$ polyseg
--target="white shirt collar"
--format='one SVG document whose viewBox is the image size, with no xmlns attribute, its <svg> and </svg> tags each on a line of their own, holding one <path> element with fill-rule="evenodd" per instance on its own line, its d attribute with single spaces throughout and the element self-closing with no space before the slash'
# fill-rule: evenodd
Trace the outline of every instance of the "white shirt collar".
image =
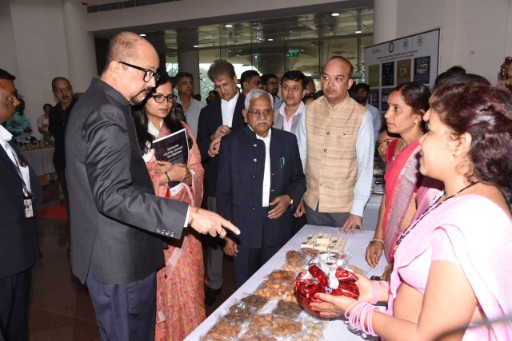
<svg viewBox="0 0 512 341">
<path fill-rule="evenodd" d="M 304 111 L 304 107 L 305 107 L 304 103 L 301 101 L 295 112 L 291 117 L 296 116 Z M 285 110 L 286 104 L 283 102 L 283 104 L 279 107 L 278 112 L 286 121 L 286 117 Z"/>
<path fill-rule="evenodd" d="M 237 92 L 229 101 L 223 100 L 225 99 L 221 99 L 223 103 L 224 102 L 230 104 L 238 102 L 237 101 L 239 96 L 239 92 L 237 90 Z"/>
<path fill-rule="evenodd" d="M 12 139 L 13 135 L 5 128 L 1 125 L 0 126 L 0 140 L 4 143 L 6 143 Z"/>
</svg>

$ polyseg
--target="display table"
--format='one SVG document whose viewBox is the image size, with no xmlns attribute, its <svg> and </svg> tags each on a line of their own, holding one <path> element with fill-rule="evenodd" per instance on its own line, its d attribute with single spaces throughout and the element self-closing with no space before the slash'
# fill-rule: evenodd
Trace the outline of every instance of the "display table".
<svg viewBox="0 0 512 341">
<path fill-rule="evenodd" d="M 203 335 L 215 324 L 220 316 L 224 315 L 229 307 L 243 297 L 251 293 L 254 293 L 266 276 L 276 269 L 280 269 L 285 261 L 287 251 L 292 250 L 299 250 L 301 242 L 305 240 L 310 234 L 325 233 L 337 234 L 337 229 L 310 225 L 306 225 L 285 245 L 245 283 L 200 325 L 185 339 L 191 341 L 200 340 Z M 385 257 L 382 257 L 378 265 L 375 269 L 371 269 L 364 259 L 365 250 L 369 242 L 373 237 L 374 231 L 368 231 L 362 232 L 358 230 L 353 234 L 341 234 L 337 235 L 348 239 L 346 250 L 353 254 L 351 263 L 364 271 L 369 276 L 382 274 L 386 265 Z M 329 322 L 324 332 L 324 340 L 354 340 L 373 339 L 364 337 L 357 333 L 350 331 L 344 318 L 339 318 Z"/>
<path fill-rule="evenodd" d="M 40 149 L 36 149 L 23 151 L 22 154 L 27 160 L 34 170 L 37 176 L 45 175 L 55 173 L 55 170 L 52 159 L 53 159 L 54 148 L 42 148 Z"/>
</svg>

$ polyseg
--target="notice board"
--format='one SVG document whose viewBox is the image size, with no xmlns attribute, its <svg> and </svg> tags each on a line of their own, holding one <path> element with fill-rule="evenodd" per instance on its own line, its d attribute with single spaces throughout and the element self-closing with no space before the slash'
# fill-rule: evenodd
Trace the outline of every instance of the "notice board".
<svg viewBox="0 0 512 341">
<path fill-rule="evenodd" d="M 365 65 L 366 81 L 370 87 L 369 102 L 383 112 L 387 111 L 387 98 L 392 89 L 398 85 L 411 81 L 416 81 L 432 87 L 436 78 L 438 73 L 440 29 L 433 30 L 416 34 L 374 45 L 365 48 Z"/>
</svg>

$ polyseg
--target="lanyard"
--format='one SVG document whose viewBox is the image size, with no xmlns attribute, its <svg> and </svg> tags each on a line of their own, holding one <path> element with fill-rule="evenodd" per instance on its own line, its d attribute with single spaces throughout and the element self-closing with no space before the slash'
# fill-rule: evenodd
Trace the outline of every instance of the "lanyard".
<svg viewBox="0 0 512 341">
<path fill-rule="evenodd" d="M 31 195 L 30 191 L 28 189 L 22 174 L 21 171 L 17 156 L 13 149 L 9 144 L 8 141 L 5 145 L 13 157 L 12 161 L 18 174 L 19 175 L 22 182 L 22 187 L 23 193 L 26 197 L 30 197 Z"/>
</svg>

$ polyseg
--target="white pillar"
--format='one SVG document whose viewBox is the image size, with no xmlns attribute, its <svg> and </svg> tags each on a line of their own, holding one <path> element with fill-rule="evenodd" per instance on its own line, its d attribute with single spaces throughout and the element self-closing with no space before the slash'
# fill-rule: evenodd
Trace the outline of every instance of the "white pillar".
<svg viewBox="0 0 512 341">
<path fill-rule="evenodd" d="M 387 41 L 392 40 L 397 38 L 397 31 L 398 9 L 398 0 L 374 0 L 374 28 L 373 43 L 378 44 Z"/>
<path fill-rule="evenodd" d="M 62 4 L 63 8 L 63 14 L 65 43 L 69 68 L 69 78 L 75 92 L 84 92 L 90 84 L 92 78 L 97 76 L 96 59 L 93 33 L 87 32 L 86 25 L 86 6 L 82 5 L 80 1 L 74 0 L 63 0 Z"/>
<path fill-rule="evenodd" d="M 191 73 L 193 76 L 194 90 L 193 88 L 194 95 L 200 92 L 199 63 L 199 53 L 198 49 L 193 47 L 194 45 L 198 43 L 198 36 L 197 29 L 185 29 L 183 30 L 177 30 L 178 48 L 178 57 L 179 71 L 185 71 Z"/>
</svg>

